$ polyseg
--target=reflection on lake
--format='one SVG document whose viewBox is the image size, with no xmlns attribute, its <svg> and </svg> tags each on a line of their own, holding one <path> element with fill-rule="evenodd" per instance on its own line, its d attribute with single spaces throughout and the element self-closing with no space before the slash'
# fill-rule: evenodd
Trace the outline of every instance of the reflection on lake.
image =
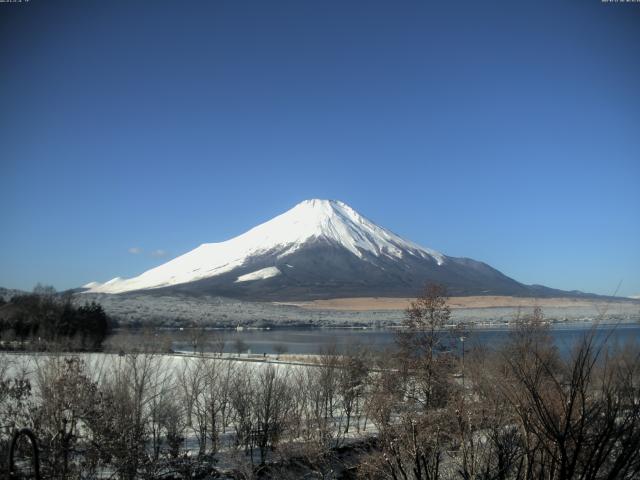
<svg viewBox="0 0 640 480">
<path fill-rule="evenodd" d="M 174 351 L 192 352 L 194 340 L 199 351 L 218 351 L 223 343 L 225 352 L 234 352 L 240 350 L 255 354 L 289 353 L 294 354 L 315 354 L 327 346 L 335 345 L 338 351 L 347 351 L 358 345 L 365 346 L 380 350 L 393 346 L 395 332 L 391 330 L 361 329 L 292 329 L 255 330 L 251 329 L 241 331 L 215 330 L 198 331 L 194 330 L 167 330 L 155 335 L 158 342 L 165 341 Z M 612 325 L 601 325 L 594 330 L 597 344 L 605 341 L 612 346 L 621 346 L 631 341 L 636 342 L 640 341 L 640 324 L 621 324 L 616 326 Z M 574 344 L 591 330 L 591 326 L 587 324 L 558 324 L 551 327 L 552 336 L 556 345 L 563 354 L 570 352 Z M 471 332 L 465 342 L 468 350 L 475 345 L 497 347 L 508 339 L 510 330 L 506 328 L 479 328 Z M 110 339 L 115 345 L 122 338 L 131 336 L 139 341 L 154 341 L 143 337 L 144 334 L 119 331 Z M 454 337 L 449 339 L 451 348 L 459 348 L 460 338 Z"/>
</svg>

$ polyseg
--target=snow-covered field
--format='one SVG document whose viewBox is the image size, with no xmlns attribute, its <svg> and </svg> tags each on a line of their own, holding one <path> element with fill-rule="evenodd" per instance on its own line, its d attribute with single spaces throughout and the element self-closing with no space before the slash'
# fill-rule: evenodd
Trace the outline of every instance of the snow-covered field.
<svg viewBox="0 0 640 480">
<path fill-rule="evenodd" d="M 79 358 L 86 364 L 87 372 L 91 373 L 95 381 L 100 381 L 110 370 L 125 361 L 125 356 L 115 353 L 26 353 L 0 352 L 0 365 L 7 365 L 6 376 L 10 377 L 18 375 L 22 375 L 34 381 L 38 367 L 53 358 Z M 316 356 L 312 355 L 307 356 L 308 360 L 302 355 L 289 356 L 284 355 L 280 361 L 275 355 L 267 357 L 261 355 L 239 354 L 223 354 L 222 356 L 209 354 L 193 354 L 186 352 L 178 352 L 174 354 L 159 354 L 153 355 L 163 370 L 178 373 L 183 369 L 186 362 L 197 360 L 211 360 L 219 362 L 229 362 L 233 365 L 239 365 L 252 371 L 271 365 L 278 369 L 317 368 Z"/>
</svg>

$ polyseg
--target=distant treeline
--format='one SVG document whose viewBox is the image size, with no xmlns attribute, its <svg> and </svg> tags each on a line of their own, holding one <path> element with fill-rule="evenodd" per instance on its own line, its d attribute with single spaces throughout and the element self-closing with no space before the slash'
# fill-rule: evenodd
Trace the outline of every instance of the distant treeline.
<svg viewBox="0 0 640 480">
<path fill-rule="evenodd" d="M 46 349 L 52 346 L 60 346 L 66 349 L 79 350 L 95 350 L 100 348 L 105 338 L 113 327 L 113 323 L 106 314 L 102 306 L 94 302 L 79 306 L 73 305 L 70 295 L 58 295 L 51 287 L 36 287 L 33 293 L 17 295 L 6 301 L 0 298 L 0 339 L 4 348 L 25 347 L 27 343 L 30 349 Z"/>
</svg>

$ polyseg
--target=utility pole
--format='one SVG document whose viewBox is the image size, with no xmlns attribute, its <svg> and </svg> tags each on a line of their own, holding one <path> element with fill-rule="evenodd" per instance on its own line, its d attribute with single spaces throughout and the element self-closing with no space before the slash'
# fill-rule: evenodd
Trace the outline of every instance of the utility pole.
<svg viewBox="0 0 640 480">
<path fill-rule="evenodd" d="M 464 341 L 465 343 L 466 337 L 461 335 L 460 340 L 462 344 L 462 381 L 463 391 L 465 387 L 465 368 L 464 364 L 465 354 L 465 346 Z"/>
</svg>

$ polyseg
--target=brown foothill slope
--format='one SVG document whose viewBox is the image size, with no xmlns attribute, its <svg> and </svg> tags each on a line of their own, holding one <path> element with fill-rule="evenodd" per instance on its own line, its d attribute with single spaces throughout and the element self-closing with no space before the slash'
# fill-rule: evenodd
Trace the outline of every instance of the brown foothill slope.
<svg viewBox="0 0 640 480">
<path fill-rule="evenodd" d="M 452 309 L 479 308 L 498 308 L 503 307 L 510 308 L 539 306 L 543 308 L 548 307 L 579 307 L 602 306 L 612 303 L 616 303 L 616 300 L 610 300 L 575 298 L 542 298 L 499 296 L 466 296 L 462 297 L 451 297 L 448 302 Z M 314 310 L 372 311 L 389 310 L 402 310 L 408 307 L 411 298 L 362 297 L 357 298 L 344 298 L 297 302 L 278 302 L 282 304 L 295 305 L 305 309 Z M 629 299 L 622 299 L 619 301 L 627 303 Z"/>
</svg>

